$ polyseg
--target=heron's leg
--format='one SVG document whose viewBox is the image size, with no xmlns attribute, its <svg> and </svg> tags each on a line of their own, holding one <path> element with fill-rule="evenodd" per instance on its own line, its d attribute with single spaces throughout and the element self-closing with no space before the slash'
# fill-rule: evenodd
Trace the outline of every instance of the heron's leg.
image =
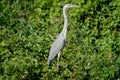
<svg viewBox="0 0 120 80">
<path fill-rule="evenodd" d="M 57 69 L 59 66 L 59 64 L 60 52 L 58 54 L 57 65 Z"/>
</svg>

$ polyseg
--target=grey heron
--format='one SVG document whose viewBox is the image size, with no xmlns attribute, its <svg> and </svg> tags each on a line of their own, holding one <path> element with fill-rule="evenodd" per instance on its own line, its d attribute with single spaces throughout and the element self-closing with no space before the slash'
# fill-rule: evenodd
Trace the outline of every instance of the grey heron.
<svg viewBox="0 0 120 80">
<path fill-rule="evenodd" d="M 57 64 L 57 68 L 59 65 L 59 61 L 60 53 L 64 46 L 65 46 L 66 40 L 67 29 L 68 23 L 67 17 L 65 13 L 67 8 L 78 7 L 76 5 L 66 4 L 63 8 L 64 24 L 64 26 L 61 33 L 59 34 L 52 45 L 51 49 L 50 50 L 47 64 L 50 65 L 51 65 L 52 60 L 58 55 Z"/>
</svg>

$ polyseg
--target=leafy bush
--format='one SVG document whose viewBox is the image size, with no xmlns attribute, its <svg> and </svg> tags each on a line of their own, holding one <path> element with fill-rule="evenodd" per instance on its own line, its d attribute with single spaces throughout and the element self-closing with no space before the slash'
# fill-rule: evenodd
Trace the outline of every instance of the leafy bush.
<svg viewBox="0 0 120 80">
<path fill-rule="evenodd" d="M 68 0 L 64 1 L 52 0 L 37 0 L 33 1 L 23 0 L 8 0 L 10 1 L 1 0 L 0 3 L 0 79 L 5 80 L 7 79 L 12 80 L 25 80 L 48 79 L 52 80 L 57 79 L 84 80 L 84 79 L 91 80 L 116 80 L 120 79 L 120 41 L 120 1 L 118 0 L 78 0 L 72 1 Z M 59 70 L 56 66 L 56 59 L 53 61 L 52 66 L 48 67 L 47 62 L 49 50 L 53 42 L 57 35 L 62 30 L 63 26 L 63 21 L 62 8 L 66 3 L 76 4 L 80 7 L 73 9 L 67 10 L 68 20 L 69 18 L 69 23 L 67 37 L 67 42 L 61 54 L 60 63 L 60 67 Z"/>
</svg>

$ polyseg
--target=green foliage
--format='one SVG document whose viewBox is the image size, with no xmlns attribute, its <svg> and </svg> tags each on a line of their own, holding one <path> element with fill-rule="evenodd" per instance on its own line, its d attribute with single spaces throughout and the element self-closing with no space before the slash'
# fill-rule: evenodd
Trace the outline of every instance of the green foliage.
<svg viewBox="0 0 120 80">
<path fill-rule="evenodd" d="M 120 0 L 74 0 L 72 1 L 68 0 L 64 1 L 52 0 L 35 0 L 31 1 L 27 0 L 1 0 L 0 3 L 0 80 L 34 80 L 38 79 L 49 80 L 47 79 L 54 80 L 61 80 L 65 79 L 76 80 L 118 80 L 120 79 Z M 76 4 L 80 7 L 73 9 L 67 10 L 67 12 L 69 23 L 67 37 L 67 43 L 63 50 L 61 54 L 60 63 L 60 67 L 61 68 L 57 69 L 56 64 L 56 59 L 53 61 L 52 66 L 48 67 L 47 62 L 50 47 L 57 35 L 62 30 L 63 26 L 63 22 L 62 7 L 68 3 L 72 4 Z"/>
</svg>

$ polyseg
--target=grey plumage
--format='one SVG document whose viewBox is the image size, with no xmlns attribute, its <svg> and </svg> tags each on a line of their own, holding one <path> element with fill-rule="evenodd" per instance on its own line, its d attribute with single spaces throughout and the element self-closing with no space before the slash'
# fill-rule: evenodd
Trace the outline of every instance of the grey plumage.
<svg viewBox="0 0 120 80">
<path fill-rule="evenodd" d="M 62 33 L 59 34 L 59 35 L 55 40 L 50 50 L 49 56 L 48 59 L 48 65 L 50 65 L 52 61 L 57 55 L 62 48 L 64 47 L 66 40 L 66 38 L 65 40 L 63 36 L 60 36 L 64 34 Z"/>
<path fill-rule="evenodd" d="M 66 4 L 63 8 L 64 24 L 64 26 L 62 31 L 55 40 L 54 43 L 53 43 L 51 48 L 50 51 L 48 59 L 48 63 L 46 64 L 50 65 L 53 59 L 58 55 L 58 59 L 57 63 L 58 63 L 57 66 L 57 68 L 59 63 L 58 62 L 59 62 L 60 52 L 63 48 L 65 46 L 66 40 L 67 28 L 67 24 L 68 20 L 67 22 L 67 17 L 65 13 L 65 10 L 68 8 L 76 7 L 76 5 Z"/>
</svg>

